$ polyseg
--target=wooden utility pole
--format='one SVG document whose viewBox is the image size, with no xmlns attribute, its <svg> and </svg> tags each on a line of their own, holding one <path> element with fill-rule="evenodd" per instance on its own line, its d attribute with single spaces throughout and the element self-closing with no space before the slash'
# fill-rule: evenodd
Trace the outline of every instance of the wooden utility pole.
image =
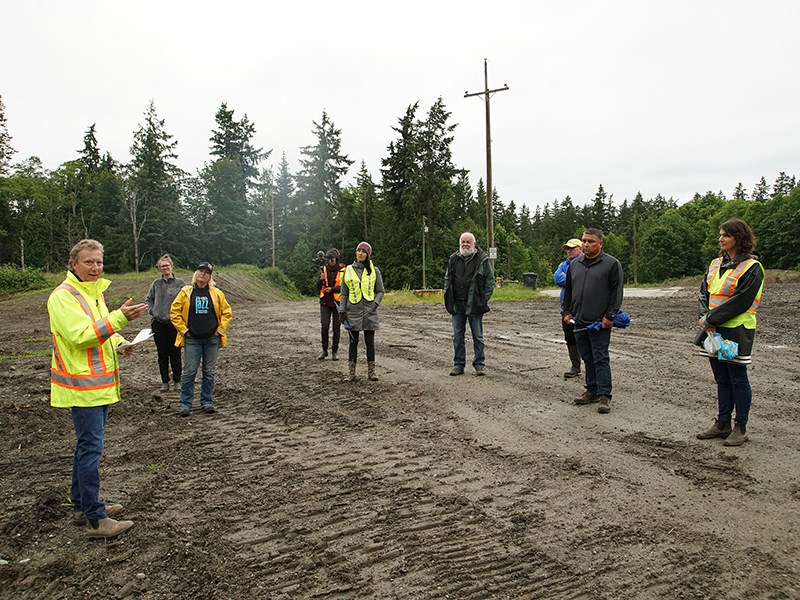
<svg viewBox="0 0 800 600">
<path fill-rule="evenodd" d="M 496 92 L 508 90 L 508 86 L 504 84 L 502 88 L 489 89 L 488 80 L 488 72 L 487 59 L 484 59 L 484 71 L 485 87 L 484 91 L 473 93 L 465 93 L 464 97 L 483 96 L 485 104 L 486 132 L 486 161 L 487 165 L 486 188 L 486 212 L 487 246 L 491 258 L 494 246 L 494 238 L 493 231 L 494 227 L 493 218 L 493 210 L 492 206 L 493 200 L 492 168 L 491 153 L 490 101 L 491 95 Z M 494 267 L 494 259 L 490 262 Z M 496 248 L 494 252 L 496 255 Z"/>
<path fill-rule="evenodd" d="M 426 217 L 427 216 L 423 215 L 422 242 L 422 288 L 427 290 L 426 273 L 426 234 L 428 230 L 426 221 Z"/>
</svg>

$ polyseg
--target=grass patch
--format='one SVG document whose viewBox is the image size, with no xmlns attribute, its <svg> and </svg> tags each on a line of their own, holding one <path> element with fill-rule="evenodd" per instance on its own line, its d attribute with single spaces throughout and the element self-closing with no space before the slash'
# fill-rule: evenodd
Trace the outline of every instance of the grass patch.
<svg viewBox="0 0 800 600">
<path fill-rule="evenodd" d="M 5 354 L 0 354 L 0 363 L 15 360 L 23 360 L 31 358 L 36 358 L 44 356 L 51 356 L 51 348 L 46 348 L 44 349 L 33 350 L 24 352 Z"/>
</svg>

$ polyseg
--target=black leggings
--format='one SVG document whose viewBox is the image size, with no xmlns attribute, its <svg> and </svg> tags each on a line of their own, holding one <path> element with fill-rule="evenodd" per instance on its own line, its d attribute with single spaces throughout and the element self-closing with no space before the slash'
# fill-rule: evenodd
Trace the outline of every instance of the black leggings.
<svg viewBox="0 0 800 600">
<path fill-rule="evenodd" d="M 170 381 L 169 372 L 170 365 L 172 369 L 172 381 L 176 383 L 181 381 L 182 369 L 181 352 L 181 348 L 175 346 L 176 335 L 177 333 L 174 327 L 171 323 L 163 323 L 153 319 L 151 323 L 151 328 L 154 334 L 154 339 L 157 350 L 157 357 L 162 383 L 167 383 Z"/>
<path fill-rule="evenodd" d="M 349 337 L 348 360 L 354 363 L 357 359 L 359 335 L 360 331 L 349 330 Z M 364 331 L 364 340 L 366 345 L 367 359 L 368 362 L 375 362 L 375 330 L 370 331 Z"/>
</svg>

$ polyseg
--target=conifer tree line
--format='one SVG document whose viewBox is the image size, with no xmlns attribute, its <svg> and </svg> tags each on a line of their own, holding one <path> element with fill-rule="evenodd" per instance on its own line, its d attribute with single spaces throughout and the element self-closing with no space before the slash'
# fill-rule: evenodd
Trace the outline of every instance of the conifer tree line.
<svg viewBox="0 0 800 600">
<path fill-rule="evenodd" d="M 358 241 L 370 241 L 389 289 L 423 287 L 422 243 L 425 235 L 425 285 L 440 288 L 448 255 L 456 249 L 459 233 L 471 230 L 485 247 L 486 190 L 480 177 L 473 190 L 470 173 L 454 164 L 451 149 L 456 127 L 441 97 L 425 111 L 415 102 L 398 119 L 378 173 L 370 173 L 363 160 L 358 164 L 343 152 L 343 135 L 326 111 L 311 125 L 312 144 L 300 148 L 300 168 L 292 174 L 284 152 L 280 157 L 254 145 L 255 124 L 222 102 L 209 135 L 209 160 L 193 175 L 177 167 L 178 145 L 151 100 L 132 138 L 129 163 L 123 164 L 101 149 L 95 124 L 88 125 L 77 154 L 50 172 L 36 156 L 16 161 L 13 139 L 0 95 L 0 264 L 60 271 L 66 265 L 69 249 L 80 238 L 93 237 L 104 242 L 106 269 L 111 272 L 148 270 L 167 251 L 180 266 L 191 268 L 203 259 L 222 265 L 241 263 L 280 268 L 304 294 L 312 294 L 316 272 L 312 259 L 318 250 L 338 247 L 348 262 Z M 600 183 L 595 198 L 576 203 L 570 196 L 530 210 L 537 198 L 505 201 L 492 189 L 498 276 L 513 280 L 532 270 L 546 283 L 563 257 L 562 244 L 590 226 L 606 232 L 606 251 L 621 259 L 628 281 L 644 283 L 700 274 L 717 251 L 718 224 L 735 215 L 749 221 L 758 238 L 758 251 L 766 268 L 799 268 L 800 247 L 791 240 L 800 223 L 800 189 L 795 176 L 781 172 L 771 185 L 762 177 L 749 192 L 740 182 L 729 198 L 722 192 L 706 192 L 681 205 L 660 195 L 646 200 L 640 193 L 618 204 Z"/>
</svg>

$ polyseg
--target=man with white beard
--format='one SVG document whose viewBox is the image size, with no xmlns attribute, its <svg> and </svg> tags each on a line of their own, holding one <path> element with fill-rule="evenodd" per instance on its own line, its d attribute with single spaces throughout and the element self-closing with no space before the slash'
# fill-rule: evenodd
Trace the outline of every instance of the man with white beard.
<svg viewBox="0 0 800 600">
<path fill-rule="evenodd" d="M 482 318 L 484 314 L 490 310 L 488 303 L 492 295 L 495 283 L 494 274 L 488 256 L 477 246 L 474 234 L 465 231 L 460 237 L 459 249 L 450 256 L 445 276 L 444 293 L 445 308 L 452 316 L 454 355 L 454 364 L 450 376 L 463 375 L 466 363 L 466 351 L 465 340 L 466 322 L 469 321 L 474 347 L 473 365 L 476 376 L 485 376 L 485 357 Z"/>
</svg>

